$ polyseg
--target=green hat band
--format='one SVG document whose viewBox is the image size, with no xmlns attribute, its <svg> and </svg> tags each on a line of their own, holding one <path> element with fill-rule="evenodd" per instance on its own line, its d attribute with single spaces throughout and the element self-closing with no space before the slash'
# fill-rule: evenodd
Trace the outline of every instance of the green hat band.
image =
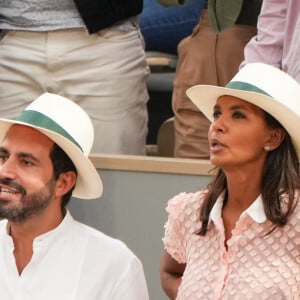
<svg viewBox="0 0 300 300">
<path fill-rule="evenodd" d="M 269 97 L 273 97 L 261 89 L 255 86 L 248 83 L 243 82 L 239 81 L 230 81 L 226 86 L 226 88 L 234 89 L 244 91 L 254 92 L 269 96 Z"/>
<path fill-rule="evenodd" d="M 18 116 L 17 120 L 26 123 L 51 131 L 55 132 L 60 135 L 63 136 L 69 140 L 82 150 L 82 149 L 78 143 L 74 140 L 72 136 L 67 133 L 63 128 L 54 121 L 45 115 L 39 112 L 31 110 L 25 110 Z"/>
</svg>

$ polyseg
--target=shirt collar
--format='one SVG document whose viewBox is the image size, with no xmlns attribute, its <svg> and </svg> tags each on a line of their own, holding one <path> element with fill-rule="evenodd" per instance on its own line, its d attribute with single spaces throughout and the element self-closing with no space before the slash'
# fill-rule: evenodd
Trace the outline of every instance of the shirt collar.
<svg viewBox="0 0 300 300">
<path fill-rule="evenodd" d="M 68 229 L 74 221 L 73 217 L 72 216 L 68 210 L 66 210 L 66 213 L 63 219 L 59 225 L 50 231 L 47 232 L 41 235 L 36 237 L 34 240 L 34 242 L 43 243 L 50 243 L 54 240 L 59 236 L 61 235 L 61 232 L 64 232 L 68 230 Z M 6 232 L 8 237 L 10 237 L 8 222 L 6 225 Z"/>
<path fill-rule="evenodd" d="M 262 198 L 260 194 L 253 203 L 241 214 L 240 218 L 244 217 L 245 215 L 249 215 L 255 222 L 259 223 L 263 223 L 267 219 L 264 211 Z M 221 219 L 223 202 L 224 202 L 224 196 L 225 192 L 222 192 L 215 203 L 211 211 L 209 219 L 209 224 L 212 220 L 215 224 L 216 223 Z"/>
<path fill-rule="evenodd" d="M 43 245 L 47 245 L 52 243 L 57 239 L 62 236 L 64 236 L 68 229 L 74 221 L 69 211 L 67 210 L 65 215 L 61 223 L 56 227 L 50 231 L 47 232 L 35 238 L 34 243 L 42 243 Z"/>
<path fill-rule="evenodd" d="M 217 199 L 211 211 L 209 219 L 209 224 L 212 220 L 215 224 L 216 223 L 221 219 L 222 212 L 222 208 L 224 200 L 224 196 L 225 192 L 222 192 Z"/>
<path fill-rule="evenodd" d="M 264 211 L 263 203 L 261 195 L 259 195 L 253 203 L 249 206 L 247 210 L 246 210 L 241 214 L 241 218 L 242 217 L 247 214 L 255 221 L 258 223 L 263 223 L 267 218 Z"/>
</svg>

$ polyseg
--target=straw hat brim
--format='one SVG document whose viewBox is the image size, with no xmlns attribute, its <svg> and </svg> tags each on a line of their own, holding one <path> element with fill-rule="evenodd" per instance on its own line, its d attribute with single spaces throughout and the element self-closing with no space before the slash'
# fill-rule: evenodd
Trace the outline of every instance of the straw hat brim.
<svg viewBox="0 0 300 300">
<path fill-rule="evenodd" d="M 208 119 L 212 122 L 213 118 L 213 109 L 217 99 L 221 96 L 227 95 L 239 98 L 253 104 L 272 115 L 278 122 L 280 122 L 289 134 L 296 150 L 299 159 L 300 161 L 300 136 L 299 131 L 300 117 L 297 113 L 290 109 L 288 105 L 274 98 L 260 93 L 233 89 L 224 87 L 205 85 L 195 85 L 187 90 L 186 93 L 189 98 Z"/>
<path fill-rule="evenodd" d="M 30 127 L 35 129 L 39 131 L 47 136 L 55 143 L 64 150 L 65 153 L 67 154 L 74 164 L 77 170 L 77 178 L 75 188 L 72 195 L 79 198 L 84 199 L 94 199 L 98 198 L 102 195 L 103 189 L 103 185 L 100 177 L 96 169 L 92 163 L 75 144 L 68 139 L 57 133 L 53 131 L 40 127 L 29 124 L 24 122 L 6 119 L 0 119 L 0 141 L 3 140 L 10 126 L 14 124 L 22 125 Z"/>
</svg>

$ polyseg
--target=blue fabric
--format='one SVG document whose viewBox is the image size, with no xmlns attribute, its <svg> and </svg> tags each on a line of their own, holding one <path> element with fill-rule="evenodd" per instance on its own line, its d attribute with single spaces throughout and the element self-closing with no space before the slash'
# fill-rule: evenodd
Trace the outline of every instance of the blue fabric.
<svg viewBox="0 0 300 300">
<path fill-rule="evenodd" d="M 155 0 L 144 0 L 144 7 L 141 15 L 140 16 L 140 22 L 141 30 L 145 40 L 147 51 L 159 51 L 173 54 L 177 54 L 177 45 L 182 39 L 191 34 L 194 27 L 198 22 L 205 0 L 187 0 L 185 5 L 168 7 L 164 7 Z"/>
</svg>

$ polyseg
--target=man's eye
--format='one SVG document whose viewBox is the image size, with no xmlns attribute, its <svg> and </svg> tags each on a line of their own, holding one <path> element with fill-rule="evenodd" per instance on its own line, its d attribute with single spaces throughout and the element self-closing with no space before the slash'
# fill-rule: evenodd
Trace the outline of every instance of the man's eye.
<svg viewBox="0 0 300 300">
<path fill-rule="evenodd" d="M 23 161 L 22 159 L 22 164 L 25 166 L 29 166 L 33 165 L 32 161 L 24 159 Z"/>
<path fill-rule="evenodd" d="M 5 155 L 0 155 L 0 163 L 4 163 L 7 159 L 7 156 Z"/>
</svg>

